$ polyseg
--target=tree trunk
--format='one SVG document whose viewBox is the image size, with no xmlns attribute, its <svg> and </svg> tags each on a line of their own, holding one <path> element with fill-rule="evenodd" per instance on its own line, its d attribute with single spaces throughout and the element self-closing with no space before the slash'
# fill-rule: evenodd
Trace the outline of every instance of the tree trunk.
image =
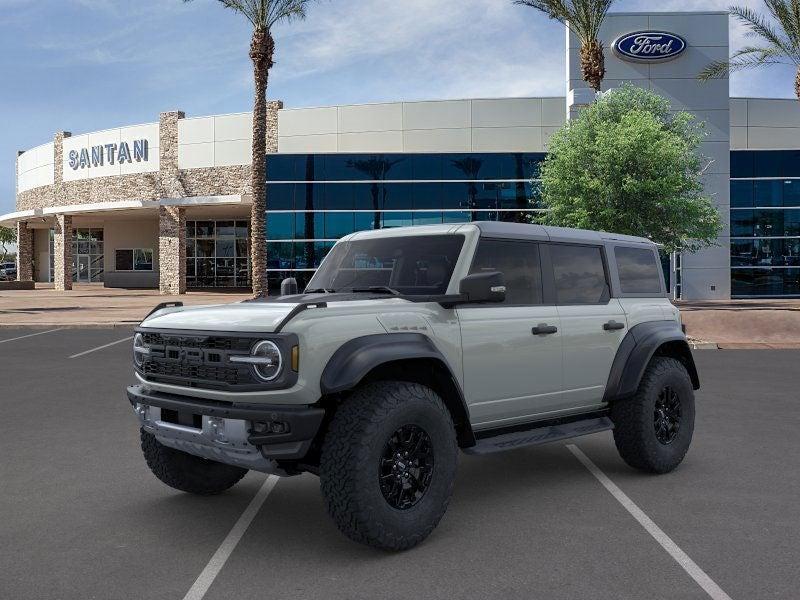
<svg viewBox="0 0 800 600">
<path fill-rule="evenodd" d="M 798 68 L 795 81 L 795 92 L 798 99 L 800 100 L 800 68 Z"/>
<path fill-rule="evenodd" d="M 601 91 L 601 84 L 605 76 L 604 57 L 602 44 L 598 40 L 593 40 L 582 44 L 580 52 L 581 70 L 583 78 L 589 85 L 593 89 L 597 92 Z"/>
<path fill-rule="evenodd" d="M 266 112 L 266 95 L 269 71 L 273 64 L 274 41 L 269 31 L 256 29 L 253 34 L 250 51 L 250 57 L 253 62 L 255 91 L 253 115 L 252 164 L 252 177 L 251 181 L 252 195 L 251 218 L 251 262 L 252 288 L 254 297 L 259 298 L 268 296 L 266 242 L 268 233 L 266 229 L 266 129 L 267 125 Z"/>
</svg>

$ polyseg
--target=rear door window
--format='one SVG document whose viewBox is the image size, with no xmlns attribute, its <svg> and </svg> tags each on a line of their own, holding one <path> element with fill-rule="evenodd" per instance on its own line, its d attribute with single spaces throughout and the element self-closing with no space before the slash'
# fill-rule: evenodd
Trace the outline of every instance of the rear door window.
<svg viewBox="0 0 800 600">
<path fill-rule="evenodd" d="M 475 273 L 498 271 L 503 273 L 507 291 L 505 305 L 534 305 L 543 304 L 542 277 L 538 243 L 487 239 L 481 239 L 470 272 Z"/>
<path fill-rule="evenodd" d="M 565 244 L 554 244 L 549 247 L 553 269 L 557 303 L 561 305 L 590 304 L 598 304 L 608 301 L 610 293 L 603 261 L 602 251 L 600 247 Z"/>
<path fill-rule="evenodd" d="M 621 291 L 626 294 L 647 294 L 660 295 L 662 291 L 658 264 L 655 257 L 655 253 L 650 249 L 645 248 L 623 247 L 615 247 L 615 255 L 620 281 Z"/>
</svg>

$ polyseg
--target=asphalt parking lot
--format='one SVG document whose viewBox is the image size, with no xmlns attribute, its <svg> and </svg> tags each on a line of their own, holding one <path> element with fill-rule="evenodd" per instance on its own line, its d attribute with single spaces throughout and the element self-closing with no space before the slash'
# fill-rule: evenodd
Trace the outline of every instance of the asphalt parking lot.
<svg viewBox="0 0 800 600">
<path fill-rule="evenodd" d="M 123 390 L 131 379 L 129 330 L 118 329 L 38 331 L 0 329 L 0 448 L 0 598 L 184 599 L 262 485 L 266 476 L 252 473 L 228 493 L 214 497 L 195 497 L 167 488 L 150 474 L 139 451 L 137 425 Z M 278 481 L 205 593 L 204 598 L 446 599 L 584 598 L 633 599 L 725 598 L 705 591 L 562 442 L 485 457 L 462 456 L 454 498 L 443 521 L 426 543 L 409 552 L 392 555 L 356 545 L 341 536 L 325 513 L 315 476 L 307 475 Z M 800 351 L 756 351 L 700 351 L 695 354 L 704 388 L 699 392 L 695 441 L 683 465 L 671 475 L 656 477 L 633 472 L 618 458 L 609 432 L 571 442 L 731 599 L 797 598 L 800 587 L 800 476 Z"/>
</svg>

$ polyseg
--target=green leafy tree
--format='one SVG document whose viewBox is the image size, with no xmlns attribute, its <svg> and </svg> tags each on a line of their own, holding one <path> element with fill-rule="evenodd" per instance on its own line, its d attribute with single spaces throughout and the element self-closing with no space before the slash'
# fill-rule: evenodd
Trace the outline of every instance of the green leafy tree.
<svg viewBox="0 0 800 600">
<path fill-rule="evenodd" d="M 218 0 L 224 7 L 235 11 L 245 17 L 253 28 L 249 55 L 253 63 L 255 93 L 253 117 L 252 166 L 252 189 L 253 201 L 251 209 L 251 225 L 253 233 L 251 244 L 251 262 L 253 294 L 257 297 L 265 297 L 268 293 L 267 280 L 266 233 L 266 166 L 265 162 L 267 122 L 266 107 L 266 96 L 269 72 L 274 64 L 275 43 L 272 32 L 274 26 L 282 22 L 305 18 L 307 6 L 314 0 Z"/>
<path fill-rule="evenodd" d="M 730 8 L 730 13 L 745 25 L 747 32 L 747 36 L 758 40 L 758 45 L 749 45 L 736 51 L 727 61 L 715 61 L 708 66 L 698 75 L 701 80 L 724 77 L 730 72 L 776 64 L 791 64 L 796 68 L 795 89 L 796 96 L 800 100 L 800 0 L 765 0 L 769 17 L 760 14 L 754 10 L 747 7 L 734 6 Z"/>
<path fill-rule="evenodd" d="M 2 250 L 2 258 L 0 258 L 0 262 L 6 262 L 9 256 L 8 247 L 10 245 L 16 243 L 16 232 L 14 229 L 5 227 L 0 227 L 0 250 Z"/>
<path fill-rule="evenodd" d="M 544 13 L 549 17 L 560 22 L 568 27 L 581 43 L 580 55 L 582 76 L 592 89 L 599 92 L 605 75 L 604 55 L 602 42 L 598 39 L 601 26 L 614 0 L 514 0 L 514 4 L 532 7 Z"/>
<path fill-rule="evenodd" d="M 605 231 L 646 237 L 663 246 L 664 251 L 696 251 L 705 246 L 714 245 L 721 228 L 720 215 L 708 198 L 703 196 L 702 174 L 709 164 L 697 151 L 705 134 L 703 125 L 696 123 L 693 116 L 684 112 L 670 113 L 670 102 L 654 93 L 628 84 L 604 94 L 578 117 L 561 128 L 549 141 L 549 152 L 541 170 L 542 204 L 548 211 L 537 218 L 543 224 Z"/>
</svg>

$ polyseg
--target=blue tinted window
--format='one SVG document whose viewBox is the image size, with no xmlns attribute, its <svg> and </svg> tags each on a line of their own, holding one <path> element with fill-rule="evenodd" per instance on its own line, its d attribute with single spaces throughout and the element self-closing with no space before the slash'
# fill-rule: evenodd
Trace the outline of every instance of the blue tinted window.
<svg viewBox="0 0 800 600">
<path fill-rule="evenodd" d="M 443 216 L 441 212 L 414 212 L 412 215 L 413 225 L 430 225 L 441 224 L 443 221 Z"/>
<path fill-rule="evenodd" d="M 748 151 L 733 151 L 731 154 L 731 178 L 744 178 L 753 177 L 754 173 L 754 152 Z"/>
<path fill-rule="evenodd" d="M 295 221 L 295 238 L 300 239 L 321 239 L 325 237 L 324 228 L 324 213 L 298 212 Z"/>
<path fill-rule="evenodd" d="M 467 211 L 444 211 L 443 214 L 443 223 L 465 223 L 471 221 L 471 213 Z"/>
<path fill-rule="evenodd" d="M 800 294 L 800 269 L 733 269 L 732 274 L 732 294 L 740 296 L 763 296 L 796 295 Z"/>
<path fill-rule="evenodd" d="M 781 151 L 760 151 L 754 153 L 755 157 L 755 162 L 754 173 L 756 177 L 778 177 L 782 175 L 782 163 L 783 157 Z"/>
<path fill-rule="evenodd" d="M 800 266 L 800 240 L 768 239 L 756 239 L 752 240 L 731 240 L 731 266 Z"/>
<path fill-rule="evenodd" d="M 267 238 L 284 240 L 293 238 L 295 231 L 295 213 L 268 213 L 266 216 Z"/>
<path fill-rule="evenodd" d="M 325 238 L 332 239 L 337 239 L 354 232 L 354 214 L 350 212 L 344 213 L 325 213 Z"/>
<path fill-rule="evenodd" d="M 754 185 L 753 181 L 731 181 L 731 207 L 752 207 L 754 204 Z"/>
<path fill-rule="evenodd" d="M 760 180 L 754 182 L 755 196 L 754 201 L 754 205 L 758 207 L 771 206 L 782 206 L 783 188 L 784 184 L 782 180 Z"/>
<path fill-rule="evenodd" d="M 271 184 L 266 186 L 266 204 L 268 210 L 294 210 L 294 198 L 295 184 Z"/>
<path fill-rule="evenodd" d="M 412 178 L 416 180 L 436 180 L 442 178 L 443 170 L 442 166 L 443 160 L 442 155 L 434 154 L 420 154 L 411 157 L 412 169 Z"/>
<path fill-rule="evenodd" d="M 384 210 L 398 210 L 411 209 L 413 205 L 412 202 L 412 189 L 414 184 L 400 183 L 386 183 L 382 184 L 381 195 L 381 208 Z"/>
<path fill-rule="evenodd" d="M 294 257 L 293 252 L 294 248 L 294 244 L 290 242 L 267 242 L 267 263 L 269 269 L 289 269 L 294 268 Z"/>
<path fill-rule="evenodd" d="M 353 210 L 354 206 L 354 193 L 353 189 L 356 184 L 342 183 L 327 183 L 325 186 L 325 208 L 328 210 Z"/>
<path fill-rule="evenodd" d="M 433 183 L 416 183 L 412 185 L 412 200 L 414 209 L 440 209 L 443 205 L 443 197 L 442 193 L 443 187 L 451 184 Z"/>
<path fill-rule="evenodd" d="M 443 165 L 443 179 L 450 180 L 473 180 L 483 178 L 484 160 L 480 154 L 473 155 L 467 154 L 454 154 L 445 157 Z"/>
<path fill-rule="evenodd" d="M 295 181 L 295 166 L 298 158 L 294 155 L 283 155 L 277 154 L 267 156 L 266 164 L 267 172 L 267 181 Z"/>
<path fill-rule="evenodd" d="M 442 183 L 442 196 L 443 208 L 448 209 L 463 209 L 469 207 L 469 194 L 470 184 L 462 183 Z"/>
<path fill-rule="evenodd" d="M 353 184 L 354 206 L 355 210 L 362 210 L 379 209 L 381 204 L 381 183 L 357 183 Z"/>
<path fill-rule="evenodd" d="M 783 185 L 783 206 L 790 207 L 800 207 L 800 180 L 786 180 Z"/>
<path fill-rule="evenodd" d="M 357 231 L 380 229 L 382 225 L 382 217 L 380 212 L 357 212 L 355 215 L 355 221 L 354 230 Z"/>
<path fill-rule="evenodd" d="M 788 236 L 800 236 L 800 210 L 784 210 L 784 224 L 783 235 Z"/>
<path fill-rule="evenodd" d="M 407 227 L 413 225 L 412 212 L 387 212 L 383 214 L 383 228 Z"/>
<path fill-rule="evenodd" d="M 325 208 L 325 198 L 326 184 L 316 183 L 306 183 L 302 184 L 296 184 L 295 189 L 295 210 L 321 210 Z"/>
</svg>

